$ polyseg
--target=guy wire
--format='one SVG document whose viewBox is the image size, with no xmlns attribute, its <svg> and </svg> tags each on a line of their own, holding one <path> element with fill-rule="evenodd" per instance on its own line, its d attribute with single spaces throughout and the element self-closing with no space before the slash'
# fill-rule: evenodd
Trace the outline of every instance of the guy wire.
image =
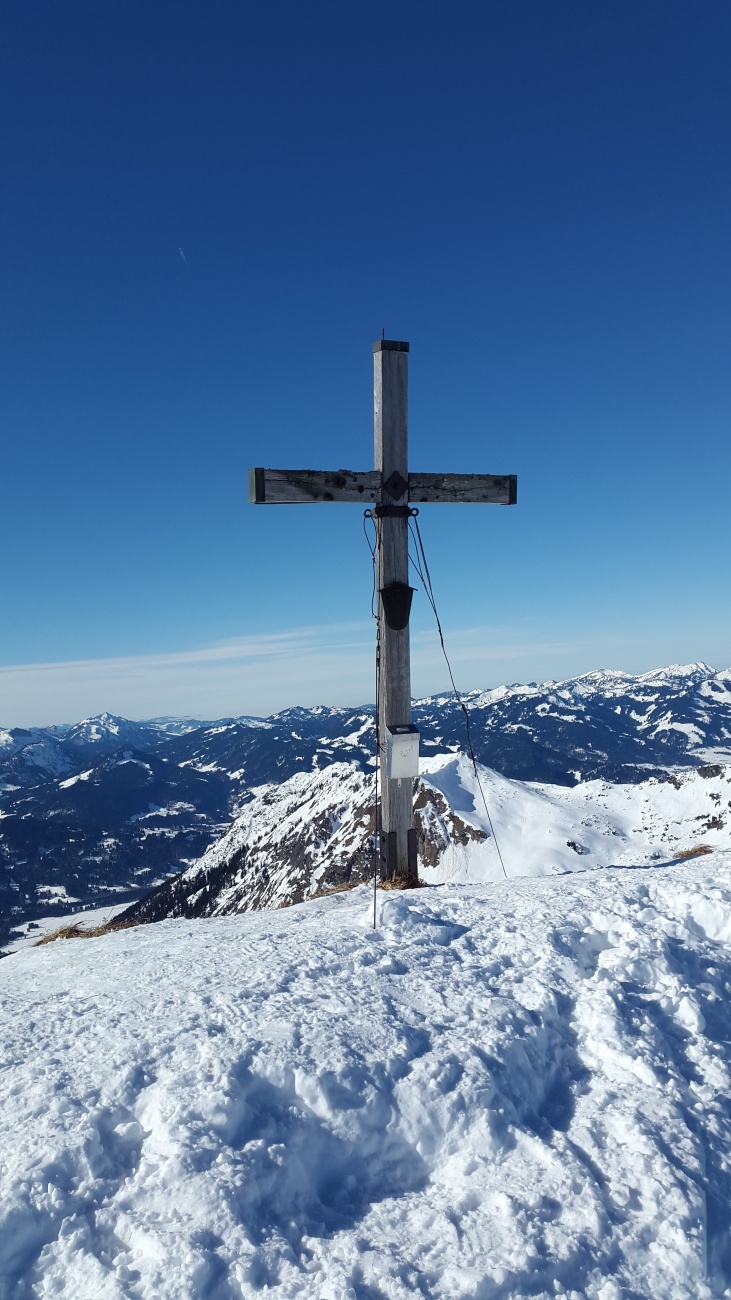
<svg viewBox="0 0 731 1300">
<path fill-rule="evenodd" d="M 371 615 L 376 621 L 376 644 L 375 667 L 376 698 L 375 709 L 375 750 L 374 795 L 373 870 L 373 928 L 376 929 L 377 900 L 377 885 L 379 873 L 380 823 L 379 788 L 380 752 L 380 729 L 379 710 L 380 688 L 380 623 L 377 606 L 377 556 L 379 523 L 370 511 L 365 511 L 363 521 L 364 532 L 371 555 L 373 570 L 373 581 L 371 605 Z M 371 543 L 366 524 L 367 518 L 372 521 L 375 535 L 374 544 Z"/>
<path fill-rule="evenodd" d="M 443 632 L 436 605 L 430 574 L 416 514 L 409 518 L 409 529 L 417 547 L 417 558 L 409 557 L 423 584 L 426 595 L 434 614 L 442 651 L 446 662 L 454 695 L 464 715 L 465 721 L 467 742 L 474 773 L 484 806 L 487 819 L 504 876 L 507 881 L 508 877 L 499 844 L 491 818 L 485 794 L 478 770 L 472 741 L 469 715 L 466 705 L 457 688 L 445 645 Z"/>
</svg>

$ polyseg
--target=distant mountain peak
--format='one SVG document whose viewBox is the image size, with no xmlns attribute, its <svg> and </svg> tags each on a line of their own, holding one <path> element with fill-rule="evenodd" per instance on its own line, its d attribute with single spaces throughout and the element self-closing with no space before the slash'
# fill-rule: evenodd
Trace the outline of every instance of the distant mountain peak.
<svg viewBox="0 0 731 1300">
<path fill-rule="evenodd" d="M 653 670 L 640 676 L 639 681 L 650 682 L 657 680 L 678 679 L 702 679 L 715 676 L 717 671 L 705 662 L 700 661 L 693 663 L 668 665 L 662 668 Z"/>
<path fill-rule="evenodd" d="M 115 730 L 122 726 L 128 725 L 128 720 L 120 715 L 115 715 L 107 711 L 101 713 L 81 720 L 76 727 L 89 726 L 101 726 L 107 729 Z"/>
</svg>

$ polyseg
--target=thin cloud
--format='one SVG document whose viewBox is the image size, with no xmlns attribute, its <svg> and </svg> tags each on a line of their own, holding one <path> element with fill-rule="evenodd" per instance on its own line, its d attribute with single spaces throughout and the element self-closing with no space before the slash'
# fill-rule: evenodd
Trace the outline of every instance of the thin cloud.
<svg viewBox="0 0 731 1300">
<path fill-rule="evenodd" d="M 178 665 L 244 659 L 268 659 L 281 656 L 311 654 L 324 642 L 334 650 L 353 645 L 351 640 L 342 640 L 356 631 L 366 634 L 369 625 L 345 624 L 332 627 L 325 626 L 289 630 L 279 633 L 227 639 L 209 646 L 158 654 L 66 661 L 51 661 L 32 664 L 0 666 L 0 675 L 15 673 L 96 669 L 109 671 L 137 668 L 168 669 Z M 332 640 L 333 632 L 338 638 L 337 642 Z M 363 645 L 367 638 L 363 635 Z"/>
<path fill-rule="evenodd" d="M 245 714 L 265 715 L 295 704 L 357 705 L 374 699 L 374 627 L 370 622 L 291 629 L 276 633 L 234 638 L 206 646 L 159 654 L 0 666 L 0 723 L 5 726 L 25 726 L 75 720 L 107 710 L 133 718 L 170 714 L 208 719 Z M 531 638 L 527 628 L 490 627 L 456 630 L 449 635 L 448 649 L 461 689 L 560 674 L 564 676 L 626 658 L 630 642 L 540 640 Z M 432 632 L 416 630 L 412 637 L 412 681 L 415 696 L 444 691 L 449 686 L 438 640 Z"/>
</svg>

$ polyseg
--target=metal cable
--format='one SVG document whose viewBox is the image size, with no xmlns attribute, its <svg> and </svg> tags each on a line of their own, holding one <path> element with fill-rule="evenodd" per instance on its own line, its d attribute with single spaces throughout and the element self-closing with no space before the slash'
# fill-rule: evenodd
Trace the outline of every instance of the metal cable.
<svg viewBox="0 0 731 1300">
<path fill-rule="evenodd" d="M 454 695 L 464 715 L 465 721 L 467 742 L 475 776 L 485 809 L 487 819 L 504 876 L 507 881 L 507 873 L 498 841 L 492 821 L 477 765 L 472 740 L 469 714 L 466 705 L 457 688 L 445 645 L 443 632 L 436 605 L 430 574 L 416 514 L 412 514 L 409 520 L 409 529 L 418 549 L 416 560 L 409 552 L 409 559 L 422 581 L 426 595 L 434 614 L 441 646 L 447 667 Z"/>
<path fill-rule="evenodd" d="M 371 555 L 373 570 L 373 580 L 371 606 L 371 615 L 376 621 L 376 644 L 375 667 L 376 696 L 375 711 L 375 759 L 374 782 L 374 817 L 373 850 L 373 928 L 376 929 L 377 895 L 377 887 L 379 871 L 380 823 L 379 777 L 380 767 L 380 727 L 379 710 L 380 688 L 380 623 L 377 606 L 377 553 L 379 537 L 379 523 L 370 510 L 364 512 L 363 524 L 364 532 Z M 369 537 L 366 522 L 368 518 L 373 524 L 375 537 L 373 545 Z"/>
</svg>

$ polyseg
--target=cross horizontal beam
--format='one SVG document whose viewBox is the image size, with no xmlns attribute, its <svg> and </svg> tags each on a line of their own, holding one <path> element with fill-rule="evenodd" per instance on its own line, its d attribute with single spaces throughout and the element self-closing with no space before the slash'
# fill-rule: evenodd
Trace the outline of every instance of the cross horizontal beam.
<svg viewBox="0 0 731 1300">
<path fill-rule="evenodd" d="M 373 502 L 377 500 L 381 486 L 381 474 L 375 471 L 359 472 L 346 471 L 282 470 L 256 468 L 249 470 L 249 502 L 256 504 L 300 504 L 310 502 Z"/>
<path fill-rule="evenodd" d="M 517 475 L 409 473 L 408 477 L 409 485 L 409 502 L 414 503 L 475 503 L 505 505 L 517 504 Z"/>
<path fill-rule="evenodd" d="M 351 503 L 379 501 L 384 491 L 391 496 L 383 482 L 379 471 L 356 472 L 352 471 L 282 470 L 256 468 L 249 471 L 249 502 L 256 504 L 292 504 L 332 502 Z M 408 492 L 396 499 L 416 504 L 439 503 L 459 503 L 512 505 L 517 503 L 517 475 L 409 473 L 408 478 Z"/>
</svg>

